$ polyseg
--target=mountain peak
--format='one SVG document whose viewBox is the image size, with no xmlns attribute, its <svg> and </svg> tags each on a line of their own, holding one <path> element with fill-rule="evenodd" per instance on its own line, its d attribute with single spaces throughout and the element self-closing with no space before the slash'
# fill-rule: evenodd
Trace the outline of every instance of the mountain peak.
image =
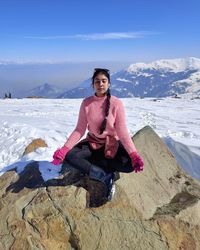
<svg viewBox="0 0 200 250">
<path fill-rule="evenodd" d="M 139 63 L 131 64 L 126 70 L 127 72 L 132 73 L 139 71 L 148 70 L 146 69 L 159 70 L 170 71 L 177 72 L 184 71 L 190 69 L 200 69 L 200 59 L 193 57 L 189 57 L 187 58 L 169 59 L 164 59 L 158 60 L 148 63 Z"/>
<path fill-rule="evenodd" d="M 52 85 L 48 83 L 45 83 L 32 89 L 28 91 L 29 92 L 25 94 L 27 95 L 30 96 L 39 96 L 53 98 L 57 97 L 62 91 L 61 89 L 56 86 Z"/>
</svg>

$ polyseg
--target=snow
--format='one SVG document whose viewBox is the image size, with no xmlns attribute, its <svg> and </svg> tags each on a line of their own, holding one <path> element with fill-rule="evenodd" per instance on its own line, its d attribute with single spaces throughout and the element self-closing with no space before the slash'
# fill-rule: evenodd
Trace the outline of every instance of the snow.
<svg viewBox="0 0 200 250">
<path fill-rule="evenodd" d="M 118 77 L 120 78 L 116 78 L 116 80 L 124 82 L 128 82 L 133 83 L 131 81 L 123 78 Z"/>
<path fill-rule="evenodd" d="M 187 58 L 169 59 L 165 59 L 154 61 L 150 63 L 139 63 L 131 64 L 127 69 L 128 72 L 130 73 L 134 73 L 140 71 L 151 69 L 158 70 L 160 69 L 168 71 L 170 70 L 177 73 L 178 72 L 184 71 L 188 69 L 195 69 L 200 70 L 200 59 L 198 58 L 193 57 L 189 57 Z"/>
<path fill-rule="evenodd" d="M 142 72 L 144 73 L 140 73 L 136 76 L 140 77 L 138 76 L 149 77 L 153 76 L 153 75 L 148 73 Z"/>
<path fill-rule="evenodd" d="M 52 159 L 53 152 L 58 148 L 62 146 L 76 125 L 80 104 L 82 99 L 0 99 L 0 176 L 7 170 L 16 166 L 19 174 L 28 162 L 33 160 L 40 161 L 40 170 L 45 181 L 46 180 L 58 177 L 61 166 L 55 166 L 49 163 Z M 200 99 L 191 99 L 185 95 L 184 98 L 179 99 L 167 97 L 162 99 L 144 98 L 146 99 L 134 98 L 127 98 L 121 99 L 125 106 L 127 125 L 131 136 L 146 125 L 150 125 L 155 131 L 167 144 L 170 149 L 175 155 L 176 159 L 185 171 L 200 181 Z M 48 148 L 40 148 L 30 154 L 23 156 L 24 149 L 32 140 L 38 138 L 42 138 L 47 144 Z"/>
<path fill-rule="evenodd" d="M 180 84 L 178 83 L 183 83 L 188 82 L 186 83 L 191 85 L 190 86 L 186 88 L 186 92 L 191 93 L 195 93 L 196 91 L 196 93 L 200 92 L 200 71 L 198 71 L 192 74 L 191 75 L 191 76 L 185 79 L 180 80 L 175 82 L 175 83 Z"/>
</svg>

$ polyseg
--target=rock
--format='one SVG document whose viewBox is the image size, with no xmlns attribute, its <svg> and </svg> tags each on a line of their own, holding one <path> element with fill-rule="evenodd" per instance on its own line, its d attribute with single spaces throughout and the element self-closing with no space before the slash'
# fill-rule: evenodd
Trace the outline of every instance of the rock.
<svg viewBox="0 0 200 250">
<path fill-rule="evenodd" d="M 38 139 L 35 139 L 26 147 L 24 152 L 23 155 L 25 155 L 34 151 L 38 148 L 41 147 L 48 147 L 48 146 L 45 141 L 40 138 L 36 138 Z"/>
<path fill-rule="evenodd" d="M 174 250 L 200 250 L 200 216 L 199 212 L 200 196 L 200 183 L 189 176 L 180 168 L 165 144 L 150 127 L 145 127 L 133 137 L 134 142 L 145 163 L 145 168 L 142 173 L 120 174 L 121 178 L 116 183 L 116 193 L 112 201 L 95 208 L 88 206 L 91 191 L 97 183 L 93 183 L 86 177 L 74 172 L 66 174 L 63 179 L 53 180 L 46 182 L 42 181 L 37 162 L 29 164 L 18 177 L 14 169 L 0 177 L 0 249 L 21 249 L 46 249 L 50 250 L 61 249 L 101 249 L 112 249 L 163 250 L 167 249 Z"/>
<path fill-rule="evenodd" d="M 195 227 L 194 228 L 192 224 L 185 223 L 180 220 L 170 219 L 172 218 L 168 218 L 164 219 L 159 219 L 157 223 L 158 223 L 160 230 L 160 234 L 165 236 L 168 245 L 168 249 L 173 250 L 178 250 L 176 249 L 185 250 L 198 250 L 200 245 L 199 232 L 200 231 L 199 227 Z"/>
<path fill-rule="evenodd" d="M 158 214 L 163 213 L 168 209 L 165 213 L 170 213 L 173 215 L 179 212 L 179 209 L 174 207 L 175 200 L 180 199 L 184 199 L 183 203 L 178 201 L 177 203 L 183 207 L 181 209 L 191 205 L 193 200 L 196 201 L 200 198 L 200 194 L 199 183 L 186 174 L 180 167 L 166 145 L 148 125 L 136 134 L 133 139 L 137 149 L 144 161 L 145 169 L 142 174 L 137 174 L 121 175 L 121 179 L 117 182 L 123 189 L 126 194 L 129 198 L 132 206 L 133 206 L 140 212 L 143 219 L 149 219 Z"/>
</svg>

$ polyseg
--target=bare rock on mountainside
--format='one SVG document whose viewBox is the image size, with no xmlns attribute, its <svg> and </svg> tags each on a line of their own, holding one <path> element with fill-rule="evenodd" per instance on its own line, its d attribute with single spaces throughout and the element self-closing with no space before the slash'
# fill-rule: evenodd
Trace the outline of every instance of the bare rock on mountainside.
<svg viewBox="0 0 200 250">
<path fill-rule="evenodd" d="M 53 249 L 84 249 L 113 249 L 162 250 L 166 249 L 175 250 L 179 249 L 190 250 L 200 250 L 200 183 L 187 175 L 178 165 L 173 156 L 164 143 L 150 127 L 144 127 L 133 138 L 135 144 L 145 163 L 145 168 L 142 173 L 120 174 L 121 178 L 116 183 L 116 193 L 112 201 L 95 208 L 88 207 L 88 183 L 81 186 L 70 182 L 76 175 L 66 176 L 65 181 L 61 180 L 61 186 L 58 180 L 51 181 L 45 185 L 40 174 L 37 162 L 28 164 L 23 173 L 23 182 L 13 169 L 0 177 L 0 249 Z M 81 181 L 73 179 L 76 183 Z M 79 179 L 85 179 L 79 175 Z"/>
</svg>

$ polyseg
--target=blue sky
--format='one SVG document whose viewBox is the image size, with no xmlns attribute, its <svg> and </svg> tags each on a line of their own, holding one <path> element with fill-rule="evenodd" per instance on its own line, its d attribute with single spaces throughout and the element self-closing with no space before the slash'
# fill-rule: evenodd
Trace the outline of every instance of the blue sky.
<svg viewBox="0 0 200 250">
<path fill-rule="evenodd" d="M 0 60 L 17 61 L 100 61 L 148 61 L 156 59 L 192 56 L 200 57 L 200 34 L 199 30 L 200 16 L 200 1 L 196 0 L 170 0 L 166 1 L 156 0 L 129 0 L 119 1 L 113 0 L 109 1 L 71 0 L 25 0 L 5 0 L 0 2 Z"/>
<path fill-rule="evenodd" d="M 107 67 L 114 71 L 121 69 L 135 62 L 148 62 L 160 59 L 187 57 L 200 57 L 200 34 L 199 30 L 200 16 L 200 0 L 194 0 L 122 0 L 104 0 L 98 1 L 90 0 L 0 0 L 0 82 L 2 95 L 3 91 L 29 89 L 46 82 L 64 87 L 74 86 L 91 76 L 91 72 L 94 67 Z M 66 65 L 51 67 L 37 66 L 41 63 L 53 63 L 66 62 Z M 12 66 L 4 67 L 2 62 L 14 62 Z M 27 61 L 37 64 L 26 66 Z"/>
</svg>

